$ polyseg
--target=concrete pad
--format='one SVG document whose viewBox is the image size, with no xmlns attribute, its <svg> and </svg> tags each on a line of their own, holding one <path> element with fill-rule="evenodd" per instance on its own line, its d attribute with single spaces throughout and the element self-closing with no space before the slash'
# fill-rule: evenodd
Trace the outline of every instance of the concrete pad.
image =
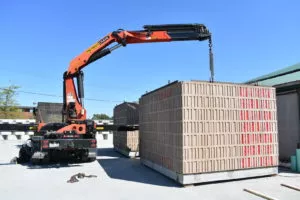
<svg viewBox="0 0 300 200">
<path fill-rule="evenodd" d="M 2 136 L 5 135 L 12 135 L 12 132 L 10 131 L 1 131 L 0 133 Z"/>
<path fill-rule="evenodd" d="M 235 200 L 259 200 L 260 198 L 243 191 L 244 188 L 258 191 L 278 199 L 287 200 L 300 200 L 300 192 L 296 191 L 280 186 L 281 183 L 297 186 L 300 187 L 300 174 L 288 173 L 280 173 L 276 176 L 218 183 L 205 184 L 184 188 L 179 186 L 175 182 L 151 169 L 140 164 L 140 160 L 123 158 L 111 148 L 98 149 L 97 161 L 89 163 L 69 164 L 51 164 L 42 166 L 22 165 L 17 165 L 8 163 L 14 156 L 18 156 L 20 141 L 0 141 L 0 173 L 1 175 L 0 188 L 1 199 L 10 200 L 22 199 L 39 200 L 43 197 L 43 200 L 64 199 L 80 200 L 83 199 L 93 199 L 99 196 L 104 199 L 115 200 L 125 199 L 136 200 L 153 200 L 167 199 L 178 200 L 218 200 L 222 199 Z M 85 178 L 81 179 L 76 183 L 67 183 L 71 176 L 78 173 L 85 173 L 88 175 L 97 175 L 97 178 Z"/>
<path fill-rule="evenodd" d="M 188 174 L 181 174 L 177 173 L 157 164 L 147 160 L 141 159 L 141 162 L 145 165 L 153 169 L 170 178 L 183 185 L 196 184 L 210 182 L 219 181 L 230 180 L 246 178 L 257 177 L 265 176 L 270 175 L 274 175 L 278 174 L 278 167 L 258 168 L 252 169 L 248 169 L 229 171 L 214 172 L 210 173 Z"/>
<path fill-rule="evenodd" d="M 4 139 L 2 135 L 0 135 L 0 141 L 3 141 Z"/>
<path fill-rule="evenodd" d="M 25 132 L 23 131 L 14 131 L 13 134 L 16 135 L 21 135 L 19 136 L 24 135 L 25 135 Z"/>
</svg>

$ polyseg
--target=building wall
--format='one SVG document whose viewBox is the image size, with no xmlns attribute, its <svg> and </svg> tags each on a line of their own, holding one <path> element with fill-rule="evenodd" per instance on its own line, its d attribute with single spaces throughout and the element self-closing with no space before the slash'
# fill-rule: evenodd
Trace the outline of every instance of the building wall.
<svg viewBox="0 0 300 200">
<path fill-rule="evenodd" d="M 283 94 L 278 94 L 277 97 L 277 104 L 278 120 L 279 142 L 279 156 L 280 160 L 289 160 L 290 156 L 295 154 L 295 151 L 297 147 L 297 143 L 300 142 L 299 140 L 300 136 L 299 131 L 300 128 L 299 123 L 299 98 L 296 92 L 291 93 Z"/>
<path fill-rule="evenodd" d="M 295 152 L 297 145 L 300 141 L 300 133 L 299 102 L 299 97 L 297 94 L 297 90 L 299 93 L 300 83 L 300 63 L 293 65 L 250 80 L 245 83 L 254 84 L 268 86 L 272 86 L 276 88 L 277 98 L 277 103 L 278 111 L 277 109 L 278 121 L 279 143 L 279 157 L 281 161 L 290 160 L 290 156 L 295 154 Z"/>
</svg>

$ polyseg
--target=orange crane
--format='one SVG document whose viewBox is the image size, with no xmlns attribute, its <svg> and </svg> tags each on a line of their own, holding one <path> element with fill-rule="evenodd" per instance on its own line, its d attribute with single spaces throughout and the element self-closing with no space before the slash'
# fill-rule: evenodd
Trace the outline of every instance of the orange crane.
<svg viewBox="0 0 300 200">
<path fill-rule="evenodd" d="M 143 30 L 133 31 L 128 31 L 120 29 L 110 33 L 101 39 L 71 61 L 68 69 L 63 76 L 64 80 L 63 91 L 63 123 L 52 123 L 50 124 L 40 123 L 37 130 L 37 136 L 32 137 L 28 144 L 21 148 L 19 160 L 26 162 L 31 159 L 34 162 L 38 162 L 57 158 L 59 154 L 71 156 L 82 160 L 94 160 L 96 157 L 96 145 L 97 143 L 95 138 L 96 126 L 94 122 L 86 119 L 86 111 L 84 107 L 84 96 L 83 79 L 84 77 L 82 69 L 92 62 L 109 54 L 113 51 L 120 47 L 124 47 L 129 44 L 146 43 L 163 42 L 186 41 L 200 41 L 209 40 L 209 46 L 210 70 L 211 74 L 210 81 L 214 81 L 214 72 L 212 46 L 212 35 L 204 24 L 168 24 L 166 25 L 145 25 Z M 76 88 L 74 79 L 77 79 L 77 86 Z"/>
</svg>

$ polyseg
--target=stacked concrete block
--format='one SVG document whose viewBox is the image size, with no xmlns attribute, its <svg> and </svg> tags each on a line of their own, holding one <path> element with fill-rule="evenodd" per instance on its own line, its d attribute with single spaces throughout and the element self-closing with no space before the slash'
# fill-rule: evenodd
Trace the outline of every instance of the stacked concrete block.
<svg viewBox="0 0 300 200">
<path fill-rule="evenodd" d="M 141 161 L 145 164 L 176 180 L 182 184 L 190 184 L 202 182 L 241 178 L 273 174 L 277 174 L 278 158 L 277 123 L 275 89 L 270 87 L 263 87 L 225 83 L 212 83 L 200 81 L 189 81 L 185 82 L 175 82 L 142 96 L 140 100 L 140 151 Z"/>
<path fill-rule="evenodd" d="M 139 106 L 137 103 L 131 102 L 125 102 L 114 107 L 114 114 L 113 121 L 114 119 L 114 124 L 119 125 L 133 125 L 138 124 L 139 120 Z"/>
<path fill-rule="evenodd" d="M 139 131 L 137 130 L 135 131 L 114 131 L 113 136 L 113 141 L 114 149 L 119 152 L 126 156 L 130 157 L 134 157 L 139 156 Z M 139 106 L 137 103 L 131 102 L 124 102 L 124 103 L 117 105 L 114 109 L 114 124 L 117 125 L 122 125 L 126 126 L 131 125 L 137 125 L 139 122 Z"/>
<path fill-rule="evenodd" d="M 137 130 L 133 131 L 114 131 L 113 139 L 114 149 L 118 151 L 126 156 L 130 157 L 134 157 L 139 156 L 139 131 Z"/>
<path fill-rule="evenodd" d="M 32 131 L 12 131 L 0 130 L 0 140 L 26 140 L 30 138 L 35 133 Z M 37 122 L 33 119 L 0 119 L 0 124 L 34 124 Z"/>
</svg>

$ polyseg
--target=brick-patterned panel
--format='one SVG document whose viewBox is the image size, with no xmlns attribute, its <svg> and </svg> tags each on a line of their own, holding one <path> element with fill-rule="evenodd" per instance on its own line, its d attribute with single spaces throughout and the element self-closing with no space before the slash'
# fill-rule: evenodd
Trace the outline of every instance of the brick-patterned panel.
<svg viewBox="0 0 300 200">
<path fill-rule="evenodd" d="M 177 82 L 144 95 L 140 99 L 140 118 L 141 158 L 153 162 L 178 173 L 186 174 L 232 170 L 273 166 L 278 166 L 278 160 L 277 118 L 275 89 L 270 87 L 264 87 L 226 83 L 212 83 L 200 81 L 190 81 L 188 82 Z"/>
<path fill-rule="evenodd" d="M 119 125 L 134 125 L 139 123 L 139 106 L 137 103 L 129 102 L 125 102 L 123 103 L 118 105 L 114 107 L 114 114 L 113 118 L 114 124 Z"/>
<path fill-rule="evenodd" d="M 139 149 L 139 131 L 137 130 L 135 131 L 114 131 L 113 134 L 113 144 L 115 148 L 126 151 L 138 151 Z"/>
</svg>

